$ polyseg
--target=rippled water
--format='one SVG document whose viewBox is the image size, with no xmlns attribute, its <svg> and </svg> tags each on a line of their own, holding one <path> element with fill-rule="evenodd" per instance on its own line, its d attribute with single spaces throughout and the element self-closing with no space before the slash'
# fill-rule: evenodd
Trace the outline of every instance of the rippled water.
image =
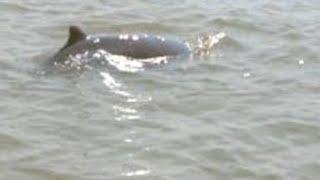
<svg viewBox="0 0 320 180">
<path fill-rule="evenodd" d="M 183 0 L 175 1 L 163 0 L 109 1 L 105 0 L 79 1 L 73 0 L 55 1 L 41 0 L 0 0 L 0 54 L 0 121 L 0 179 L 22 179 L 26 180 L 47 179 L 92 179 L 96 180 L 133 179 L 174 180 L 237 179 L 267 180 L 274 179 L 318 179 L 320 175 L 320 127 L 319 123 L 320 57 L 319 51 L 320 5 L 318 0 L 249 1 Z M 227 35 L 213 46 L 213 54 L 179 59 L 168 65 L 131 72 L 111 66 L 104 66 L 82 71 L 61 71 L 45 64 L 46 60 L 66 42 L 67 28 L 70 24 L 78 24 L 90 33 L 140 32 L 176 36 L 196 45 L 198 37 L 223 33 Z"/>
</svg>

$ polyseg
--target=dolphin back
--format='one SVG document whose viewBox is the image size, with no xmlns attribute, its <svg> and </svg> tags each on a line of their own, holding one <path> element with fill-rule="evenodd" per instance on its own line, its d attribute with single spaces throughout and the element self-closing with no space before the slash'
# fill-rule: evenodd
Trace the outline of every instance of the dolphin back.
<svg viewBox="0 0 320 180">
<path fill-rule="evenodd" d="M 87 36 L 79 27 L 75 26 L 70 26 L 69 31 L 69 36 L 68 40 L 64 46 L 58 51 L 54 57 L 54 62 L 64 62 L 70 55 L 73 56 L 77 54 L 87 54 L 93 53 L 98 51 L 96 50 L 103 50 L 111 54 L 116 55 L 120 55 L 124 56 L 139 59 L 154 58 L 156 57 L 171 56 L 190 54 L 191 50 L 188 44 L 182 41 L 170 39 L 165 39 L 164 37 L 155 35 L 147 34 L 120 34 L 116 35 L 92 36 Z"/>
</svg>

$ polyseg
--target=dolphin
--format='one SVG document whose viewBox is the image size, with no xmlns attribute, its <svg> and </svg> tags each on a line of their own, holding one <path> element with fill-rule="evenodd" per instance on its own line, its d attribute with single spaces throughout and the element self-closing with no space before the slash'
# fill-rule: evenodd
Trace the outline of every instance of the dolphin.
<svg viewBox="0 0 320 180">
<path fill-rule="evenodd" d="M 88 35 L 77 26 L 69 26 L 69 37 L 66 43 L 53 57 L 53 61 L 58 63 L 62 63 L 67 60 L 71 56 L 76 56 L 77 54 L 92 53 L 102 50 L 107 52 L 113 55 L 118 55 L 125 56 L 130 58 L 139 59 L 144 59 L 162 57 L 166 57 L 182 55 L 188 55 L 191 53 L 191 49 L 189 45 L 185 42 L 180 40 L 171 39 L 160 36 L 149 34 L 124 34 L 102 35 Z"/>
</svg>

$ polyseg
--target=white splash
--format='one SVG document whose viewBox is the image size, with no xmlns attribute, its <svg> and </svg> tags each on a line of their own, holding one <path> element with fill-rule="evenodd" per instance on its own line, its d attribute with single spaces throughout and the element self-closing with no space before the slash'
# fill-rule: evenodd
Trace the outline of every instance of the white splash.
<svg viewBox="0 0 320 180">
<path fill-rule="evenodd" d="M 305 60 L 301 59 L 298 61 L 299 65 L 304 65 L 304 61 Z"/>
<path fill-rule="evenodd" d="M 226 34 L 222 32 L 215 35 L 211 36 L 208 37 L 209 42 L 208 40 L 208 45 L 209 47 L 213 47 L 213 45 L 217 44 L 220 40 L 221 39 L 225 37 L 226 35 Z"/>
<path fill-rule="evenodd" d="M 107 62 L 111 65 L 115 67 L 119 70 L 121 71 L 134 73 L 139 71 L 143 71 L 144 70 L 143 63 L 139 61 L 133 59 L 129 59 L 128 57 L 117 55 L 113 55 L 109 54 L 104 56 Z"/>
<path fill-rule="evenodd" d="M 168 57 L 166 56 L 161 56 L 163 57 L 150 58 L 142 60 L 141 61 L 141 62 L 145 63 L 154 64 L 152 65 L 167 64 L 168 62 Z"/>
<path fill-rule="evenodd" d="M 227 35 L 223 32 L 221 32 L 215 35 L 218 40 L 219 38 L 219 40 L 225 37 Z"/>
<path fill-rule="evenodd" d="M 123 115 L 123 118 L 129 120 L 134 120 L 141 119 L 141 116 L 137 115 Z"/>
<path fill-rule="evenodd" d="M 132 114 L 137 113 L 137 110 L 132 108 L 128 108 L 115 105 L 113 107 L 114 110 L 119 111 L 124 113 L 128 113 Z"/>
<path fill-rule="evenodd" d="M 70 58 L 69 58 L 65 61 L 64 62 L 65 65 L 69 65 L 71 62 Z"/>
<path fill-rule="evenodd" d="M 96 53 L 98 53 L 103 56 L 105 56 L 109 54 L 108 52 L 102 49 L 99 49 L 99 51 L 98 49 Z"/>
<path fill-rule="evenodd" d="M 192 48 L 190 44 L 191 43 L 185 42 L 185 44 L 190 51 L 192 50 Z"/>
<path fill-rule="evenodd" d="M 132 94 L 126 91 L 120 90 L 117 90 L 113 91 L 114 93 L 123 97 L 124 97 L 128 98 L 134 96 Z"/>
<path fill-rule="evenodd" d="M 77 66 L 81 65 L 81 55 L 79 54 L 74 55 L 76 56 L 70 55 L 69 56 L 67 61 L 70 61 L 70 65 L 72 66 L 76 66 L 79 65 Z"/>
<path fill-rule="evenodd" d="M 131 139 L 126 139 L 125 138 L 124 142 L 130 143 L 134 141 Z"/>
<path fill-rule="evenodd" d="M 95 53 L 94 52 L 93 57 L 99 59 L 101 58 L 101 54 L 99 53 Z"/>
<path fill-rule="evenodd" d="M 226 35 L 224 32 L 220 32 L 220 33 L 213 35 L 205 35 L 199 36 L 197 40 L 198 42 L 196 47 L 195 48 L 195 52 L 199 55 L 209 55 L 211 52 L 215 44 L 216 44 L 222 39 L 227 36 Z"/>
<path fill-rule="evenodd" d="M 100 43 L 100 39 L 99 38 L 95 38 L 93 42 L 93 43 L 97 44 L 95 43 Z"/>
<path fill-rule="evenodd" d="M 87 35 L 86 38 L 86 40 L 91 40 L 92 38 L 92 36 L 91 35 Z"/>
<path fill-rule="evenodd" d="M 141 119 L 141 116 L 137 115 L 120 115 L 122 116 L 118 116 L 115 118 L 117 121 L 130 120 L 134 120 Z"/>
<path fill-rule="evenodd" d="M 135 98 L 129 98 L 129 100 L 128 98 L 126 102 L 133 103 L 133 102 L 137 102 L 139 100 Z"/>
<path fill-rule="evenodd" d="M 245 73 L 243 73 L 243 77 L 246 78 L 250 77 L 251 75 L 251 73 L 247 72 Z"/>
<path fill-rule="evenodd" d="M 128 40 L 129 39 L 129 35 L 127 34 L 121 34 L 117 37 L 121 40 Z"/>
<path fill-rule="evenodd" d="M 121 87 L 121 84 L 116 82 L 114 78 L 109 74 L 105 72 L 100 72 L 100 75 L 104 78 L 103 81 L 103 82 L 108 88 L 113 89 Z"/>
<path fill-rule="evenodd" d="M 132 35 L 132 40 L 135 41 L 139 40 L 139 36 L 137 35 Z"/>
<path fill-rule="evenodd" d="M 129 176 L 127 177 L 134 176 L 141 176 L 146 175 L 151 173 L 151 170 L 138 170 L 136 171 L 124 173 L 121 174 L 124 176 Z"/>
<path fill-rule="evenodd" d="M 89 51 L 88 50 L 84 52 L 86 53 L 83 54 L 83 57 L 87 58 L 89 54 Z"/>
<path fill-rule="evenodd" d="M 156 36 L 156 38 L 162 41 L 165 41 L 165 38 L 161 36 L 157 35 L 159 36 Z"/>
<path fill-rule="evenodd" d="M 75 57 L 77 59 L 82 59 L 82 55 L 80 54 L 76 54 Z"/>
</svg>

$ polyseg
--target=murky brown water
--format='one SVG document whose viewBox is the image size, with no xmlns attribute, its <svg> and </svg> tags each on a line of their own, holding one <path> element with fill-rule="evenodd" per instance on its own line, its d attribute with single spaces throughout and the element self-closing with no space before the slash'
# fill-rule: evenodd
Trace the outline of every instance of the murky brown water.
<svg viewBox="0 0 320 180">
<path fill-rule="evenodd" d="M 212 0 L 158 1 L 154 0 L 118 1 L 97 0 L 85 1 L 66 0 L 62 1 L 10 0 L 0 0 L 0 97 L 0 179 L 47 180 L 59 179 L 72 180 L 84 179 L 103 180 L 107 179 L 200 180 L 214 179 L 291 180 L 317 180 L 320 176 L 320 127 L 319 123 L 320 57 L 319 50 L 320 4 L 317 0 L 271 1 L 237 1 L 223 2 Z M 67 27 L 71 24 L 77 24 L 91 33 L 144 32 L 176 36 L 194 43 L 199 35 L 225 33 L 225 37 L 215 44 L 214 53 L 209 56 L 186 59 L 158 68 L 129 72 L 120 68 L 107 66 L 79 72 L 75 71 L 60 72 L 53 67 L 43 65 L 47 57 L 63 45 L 67 36 Z"/>
</svg>

